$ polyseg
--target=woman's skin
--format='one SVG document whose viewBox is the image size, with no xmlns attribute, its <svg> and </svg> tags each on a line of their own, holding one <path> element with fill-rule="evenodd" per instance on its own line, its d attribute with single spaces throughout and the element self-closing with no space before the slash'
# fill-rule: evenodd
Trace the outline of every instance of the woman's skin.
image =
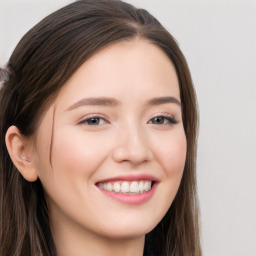
<svg viewBox="0 0 256 256">
<path fill-rule="evenodd" d="M 60 91 L 54 103 L 46 112 L 35 134 L 29 138 L 23 137 L 15 126 L 10 127 L 6 136 L 7 147 L 15 164 L 26 180 L 33 181 L 39 177 L 45 190 L 49 211 L 50 221 L 58 256 L 124 255 L 137 256 L 143 255 L 144 240 L 145 234 L 152 230 L 163 217 L 172 203 L 178 189 L 184 168 L 186 153 L 186 139 L 183 127 L 178 80 L 173 64 L 162 50 L 148 41 L 139 38 L 128 41 L 119 42 L 101 50 L 82 65 Z M 113 186 L 117 183 L 126 188 L 135 180 L 134 186 L 153 180 L 153 185 L 149 192 L 129 193 L 108 192 L 98 186 Z"/>
</svg>

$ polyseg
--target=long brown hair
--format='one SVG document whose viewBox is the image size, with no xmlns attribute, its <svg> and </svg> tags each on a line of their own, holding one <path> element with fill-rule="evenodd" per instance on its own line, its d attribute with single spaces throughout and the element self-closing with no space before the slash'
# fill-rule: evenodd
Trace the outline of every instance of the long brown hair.
<svg viewBox="0 0 256 256">
<path fill-rule="evenodd" d="M 196 185 L 195 168 L 197 129 L 198 122 L 196 97 L 187 63 L 175 40 L 159 22 L 149 13 L 143 9 L 138 9 L 129 4 L 116 0 L 80 0 L 57 11 L 45 18 L 29 31 L 21 40 L 13 52 L 7 65 L 10 77 L 4 84 L 0 91 L 0 163 L 0 255 L 5 256 L 30 256 L 51 256 L 56 255 L 55 247 L 51 234 L 46 204 L 43 189 L 39 179 L 33 183 L 25 180 L 20 174 L 9 157 L 4 140 L 7 129 L 12 125 L 17 126 L 23 135 L 28 136 L 36 131 L 39 121 L 45 111 L 53 101 L 60 89 L 81 65 L 100 49 L 121 40 L 127 40 L 137 37 L 147 39 L 162 49 L 167 55 L 175 66 L 179 81 L 184 127 L 187 140 L 187 154 L 184 172 L 178 192 L 171 206 L 166 215 L 153 231 L 146 235 L 146 242 L 144 255 L 179 256 L 201 256 L 199 234 L 197 193 Z"/>
</svg>

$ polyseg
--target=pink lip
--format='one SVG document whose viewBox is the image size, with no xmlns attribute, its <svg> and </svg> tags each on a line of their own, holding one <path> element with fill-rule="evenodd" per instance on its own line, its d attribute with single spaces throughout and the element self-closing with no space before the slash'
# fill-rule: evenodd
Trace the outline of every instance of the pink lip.
<svg viewBox="0 0 256 256">
<path fill-rule="evenodd" d="M 136 175 L 118 176 L 102 180 L 96 183 L 97 188 L 105 195 L 113 199 L 125 204 L 133 205 L 137 205 L 142 204 L 148 201 L 153 196 L 157 186 L 158 181 L 159 180 L 154 177 L 150 175 L 145 175 L 141 174 L 143 175 Z M 98 183 L 105 183 L 109 182 L 122 181 L 135 181 L 146 180 L 153 181 L 153 183 L 152 187 L 149 191 L 139 194 L 125 194 L 114 192 L 107 191 L 97 186 Z"/>
<path fill-rule="evenodd" d="M 157 183 L 153 183 L 151 190 L 148 191 L 144 193 L 138 194 L 125 194 L 114 192 L 107 191 L 98 187 L 99 190 L 105 195 L 113 199 L 125 204 L 133 205 L 137 205 L 142 204 L 146 202 L 151 199 L 157 187 Z"/>
</svg>

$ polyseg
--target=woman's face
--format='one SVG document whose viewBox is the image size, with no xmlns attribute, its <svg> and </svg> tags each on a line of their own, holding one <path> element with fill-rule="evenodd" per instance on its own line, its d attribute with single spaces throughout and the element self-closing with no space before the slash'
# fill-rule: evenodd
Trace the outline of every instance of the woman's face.
<svg viewBox="0 0 256 256">
<path fill-rule="evenodd" d="M 37 172 L 45 190 L 53 232 L 80 232 L 114 238 L 142 236 L 154 228 L 164 216 L 171 204 L 179 187 L 184 167 L 186 155 L 186 139 L 183 127 L 178 79 L 173 65 L 163 51 L 148 41 L 135 39 L 137 40 L 119 42 L 100 51 L 83 64 L 64 86 L 58 95 L 54 104 L 47 111 L 38 129 L 33 157 Z"/>
</svg>

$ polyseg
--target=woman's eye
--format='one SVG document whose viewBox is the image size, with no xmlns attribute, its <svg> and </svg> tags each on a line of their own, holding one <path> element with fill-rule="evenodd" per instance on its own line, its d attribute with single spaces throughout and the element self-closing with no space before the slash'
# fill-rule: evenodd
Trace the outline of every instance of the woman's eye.
<svg viewBox="0 0 256 256">
<path fill-rule="evenodd" d="M 107 123 L 106 119 L 105 119 L 101 117 L 91 117 L 89 118 L 88 118 L 80 122 L 80 124 L 90 125 L 93 126 L 97 126 L 102 125 L 106 123 Z"/>
<path fill-rule="evenodd" d="M 167 116 L 169 117 L 163 116 L 157 116 L 153 118 L 148 122 L 151 124 L 161 125 L 170 124 L 177 124 L 177 122 L 174 118 Z"/>
</svg>

